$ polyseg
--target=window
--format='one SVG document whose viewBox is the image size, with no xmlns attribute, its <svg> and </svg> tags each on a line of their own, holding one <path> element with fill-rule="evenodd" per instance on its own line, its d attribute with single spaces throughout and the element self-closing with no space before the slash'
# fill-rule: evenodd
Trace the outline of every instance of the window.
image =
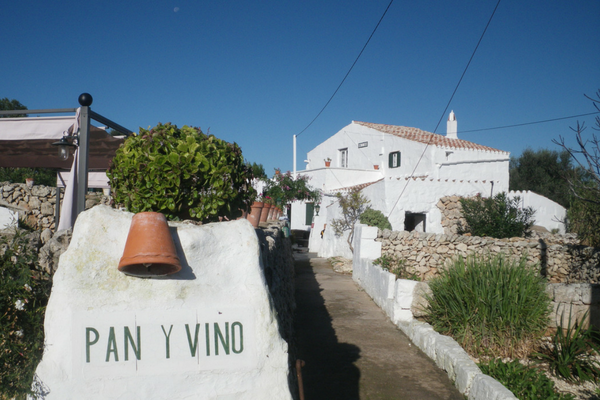
<svg viewBox="0 0 600 400">
<path fill-rule="evenodd" d="M 426 232 L 426 214 L 422 213 L 417 213 L 405 212 L 404 231 L 409 231 Z"/>
<path fill-rule="evenodd" d="M 345 149 L 341 149 L 339 150 L 340 154 L 340 167 L 343 168 L 348 168 L 348 150 L 346 147 Z"/>
<path fill-rule="evenodd" d="M 389 155 L 389 168 L 395 168 L 400 167 L 401 163 L 401 155 L 400 151 L 396 151 L 394 152 L 390 152 Z"/>
</svg>

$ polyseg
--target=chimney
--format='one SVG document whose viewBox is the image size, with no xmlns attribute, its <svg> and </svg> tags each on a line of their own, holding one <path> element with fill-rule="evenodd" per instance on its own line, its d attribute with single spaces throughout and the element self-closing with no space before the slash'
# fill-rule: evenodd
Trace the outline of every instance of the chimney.
<svg viewBox="0 0 600 400">
<path fill-rule="evenodd" d="M 457 139 L 457 123 L 454 112 L 452 111 L 450 112 L 447 124 L 447 132 L 446 137 L 452 139 Z"/>
</svg>

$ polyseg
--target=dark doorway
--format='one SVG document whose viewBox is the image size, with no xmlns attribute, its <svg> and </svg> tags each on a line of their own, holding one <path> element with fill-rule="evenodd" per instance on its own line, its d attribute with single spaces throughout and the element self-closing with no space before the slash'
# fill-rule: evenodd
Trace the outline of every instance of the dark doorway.
<svg viewBox="0 0 600 400">
<path fill-rule="evenodd" d="M 426 232 L 426 214 L 422 213 L 417 213 L 405 212 L 404 229 L 406 231 L 411 231 Z"/>
</svg>

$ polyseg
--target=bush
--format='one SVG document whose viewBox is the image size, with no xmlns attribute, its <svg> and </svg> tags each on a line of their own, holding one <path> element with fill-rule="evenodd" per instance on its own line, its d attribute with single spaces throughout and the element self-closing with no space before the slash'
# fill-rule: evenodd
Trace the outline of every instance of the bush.
<svg viewBox="0 0 600 400">
<path fill-rule="evenodd" d="M 391 225 L 388 219 L 381 211 L 373 209 L 369 207 L 360 215 L 360 223 L 370 226 L 377 227 L 382 230 L 387 229 L 392 229 Z"/>
<path fill-rule="evenodd" d="M 525 400 L 571 400 L 575 398 L 569 394 L 557 394 L 554 390 L 554 383 L 540 371 L 534 368 L 523 365 L 517 360 L 511 362 L 505 363 L 500 360 L 492 360 L 487 363 L 478 364 L 482 372 L 492 377 L 501 383 L 515 395 L 518 399 Z"/>
<path fill-rule="evenodd" d="M 474 199 L 460 198 L 463 216 L 466 221 L 466 226 L 459 225 L 459 234 L 470 233 L 474 236 L 487 236 L 495 238 L 507 238 L 514 237 L 529 236 L 531 228 L 534 222 L 533 218 L 535 211 L 530 207 L 522 209 L 519 206 L 520 197 L 516 197 L 509 199 L 505 193 L 500 193 L 495 196 L 490 198 L 483 198 L 478 195 Z"/>
<path fill-rule="evenodd" d="M 392 255 L 384 255 L 374 260 L 372 264 L 381 266 L 385 270 L 395 275 L 397 279 L 407 279 L 411 280 L 420 281 L 420 277 L 414 272 L 409 272 L 406 265 L 406 260 L 398 258 Z"/>
<path fill-rule="evenodd" d="M 598 333 L 590 326 L 584 330 L 581 323 L 577 323 L 571 327 L 571 313 L 570 311 L 568 327 L 565 329 L 559 326 L 552 339 L 552 347 L 544 354 L 535 354 L 543 360 L 548 362 L 550 369 L 555 376 L 560 376 L 569 381 L 596 381 L 600 375 L 600 362 L 594 357 L 600 353 L 597 344 L 599 338 Z M 581 320 L 586 321 L 588 313 L 586 312 Z M 565 321 L 562 314 L 561 321 Z"/>
<path fill-rule="evenodd" d="M 30 390 L 35 370 L 42 356 L 44 343 L 44 335 L 43 326 L 45 309 L 50 291 L 51 283 L 49 277 L 34 270 L 37 256 L 35 250 L 30 249 L 26 239 L 17 234 L 13 239 L 0 241 L 0 248 L 0 393 L 7 398 L 23 398 Z"/>
<path fill-rule="evenodd" d="M 527 354 L 546 329 L 550 310 L 550 299 L 546 292 L 546 282 L 532 266 L 528 266 L 524 257 L 519 262 L 511 261 L 502 256 L 471 256 L 465 260 L 461 257 L 440 272 L 439 276 L 429 281 L 432 294 L 428 299 L 427 319 L 436 331 L 454 337 L 465 349 L 473 354 L 480 354 L 503 357 L 518 357 Z"/>
<path fill-rule="evenodd" d="M 256 195 L 250 183 L 252 179 L 250 168 L 245 164 L 240 147 L 219 139 L 212 135 L 205 135 L 199 129 L 186 126 L 180 129 L 170 124 L 160 124 L 149 131 L 140 128 L 140 134 L 130 136 L 117 151 L 107 172 L 115 201 L 123 205 L 131 212 L 153 211 L 162 213 L 169 219 L 193 219 L 205 222 L 218 221 L 220 217 L 234 219 L 242 215 L 242 210 L 248 211 Z"/>
</svg>

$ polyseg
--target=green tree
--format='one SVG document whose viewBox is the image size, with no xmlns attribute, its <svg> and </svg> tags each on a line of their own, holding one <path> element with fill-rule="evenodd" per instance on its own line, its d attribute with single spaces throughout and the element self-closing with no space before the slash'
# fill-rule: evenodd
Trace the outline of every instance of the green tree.
<svg viewBox="0 0 600 400">
<path fill-rule="evenodd" d="M 459 234 L 469 233 L 475 236 L 485 236 L 497 238 L 504 238 L 528 236 L 533 223 L 533 216 L 535 212 L 530 206 L 523 209 L 519 207 L 520 198 L 515 196 L 512 200 L 504 193 L 500 193 L 495 196 L 490 198 L 484 198 L 478 195 L 474 198 L 461 198 L 460 203 L 462 207 L 462 213 L 467 225 L 459 224 Z"/>
<path fill-rule="evenodd" d="M 576 147 L 568 146 L 562 136 L 553 141 L 569 153 L 574 163 L 583 172 L 570 176 L 567 180 L 570 191 L 573 197 L 568 215 L 570 229 L 576 232 L 583 243 L 591 246 L 600 247 L 600 140 L 596 134 L 592 133 L 591 137 L 584 137 L 583 134 L 586 129 L 585 123 L 578 121 L 576 127 L 570 129 L 575 132 Z M 586 96 L 592 103 L 596 110 L 600 113 L 600 90 L 598 90 L 594 97 Z M 596 115 L 593 130 L 600 131 L 600 117 Z"/>
<path fill-rule="evenodd" d="M 565 208 L 569 208 L 570 196 L 569 186 L 566 179 L 575 172 L 569 152 L 565 150 L 560 151 L 544 149 L 540 149 L 536 151 L 528 148 L 517 158 L 511 158 L 509 171 L 510 175 L 510 180 L 509 184 L 510 190 L 529 190 L 546 197 L 560 204 Z"/>
<path fill-rule="evenodd" d="M 312 188 L 308 183 L 308 177 L 303 175 L 298 175 L 295 179 L 289 171 L 284 174 L 277 172 L 272 179 L 266 181 L 267 184 L 264 193 L 264 199 L 274 204 L 286 205 L 295 201 L 311 201 L 318 202 L 321 197 L 319 191 Z"/>
<path fill-rule="evenodd" d="M 255 162 L 250 163 L 249 161 L 246 161 L 246 165 L 252 172 L 253 177 L 259 179 L 267 179 L 267 175 L 262 164 L 258 164 Z"/>
<path fill-rule="evenodd" d="M 354 227 L 357 221 L 358 222 L 361 215 L 370 201 L 362 194 L 360 190 L 356 189 L 344 195 L 340 193 L 337 194 L 338 201 L 342 211 L 342 217 L 337 219 L 333 219 L 331 223 L 333 230 L 337 236 L 341 236 L 346 231 L 350 230 L 347 240 L 350 249 L 353 253 L 353 248 L 352 243 L 354 235 Z"/>
<path fill-rule="evenodd" d="M 14 99 L 10 100 L 7 98 L 3 98 L 1 99 L 0 100 L 0 111 L 23 110 L 27 110 L 27 107 L 22 104 L 18 101 Z M 18 115 L 14 115 L 6 116 L 7 115 L 0 116 L 5 118 L 8 117 L 26 117 L 26 115 L 24 114 L 16 114 Z"/>
</svg>

